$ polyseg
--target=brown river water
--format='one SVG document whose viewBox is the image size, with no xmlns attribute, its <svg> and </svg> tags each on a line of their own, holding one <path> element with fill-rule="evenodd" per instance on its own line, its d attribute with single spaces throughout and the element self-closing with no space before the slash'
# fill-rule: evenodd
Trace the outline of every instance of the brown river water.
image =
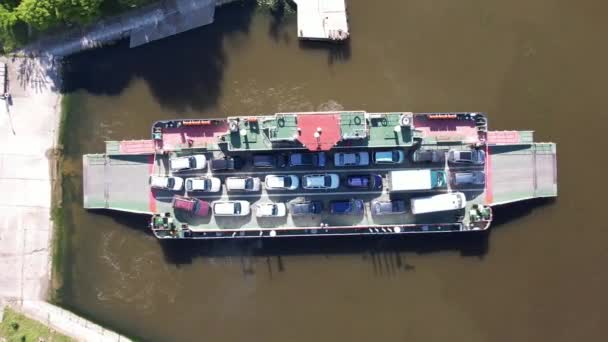
<svg viewBox="0 0 608 342">
<path fill-rule="evenodd" d="M 124 43 L 72 57 L 65 64 L 65 87 L 74 104 L 68 124 L 64 191 L 67 237 L 62 269 L 64 278 L 59 294 L 60 304 L 124 333 L 144 340 L 171 341 L 601 341 L 608 337 L 608 226 L 601 214 L 606 203 L 605 139 L 608 80 L 607 3 L 603 1 L 520 0 L 512 1 L 479 0 L 381 1 L 350 0 L 349 7 L 352 40 L 347 45 L 301 44 L 296 39 L 295 16 L 239 5 L 219 9 L 214 25 L 131 50 Z M 535 129 L 537 140 L 558 142 L 559 199 L 552 201 L 534 201 L 497 209 L 497 221 L 490 234 L 389 239 L 369 238 L 282 240 L 247 242 L 197 242 L 159 243 L 146 229 L 146 217 L 82 210 L 81 154 L 104 152 L 104 140 L 148 138 L 152 121 L 170 118 L 196 118 L 283 111 L 337 109 L 377 111 L 487 111 L 492 130 Z"/>
</svg>

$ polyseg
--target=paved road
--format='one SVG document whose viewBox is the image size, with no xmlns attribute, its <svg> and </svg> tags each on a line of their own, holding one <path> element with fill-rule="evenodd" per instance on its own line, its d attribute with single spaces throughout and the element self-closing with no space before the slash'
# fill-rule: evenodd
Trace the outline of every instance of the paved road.
<svg viewBox="0 0 608 342">
<path fill-rule="evenodd" d="M 0 310 L 5 303 L 10 303 L 18 310 L 78 340 L 85 341 L 105 341 L 128 340 L 64 310 L 45 302 L 49 293 L 51 270 L 51 258 L 52 224 L 50 220 L 52 174 L 50 168 L 49 153 L 54 146 L 60 97 L 52 80 L 52 75 L 39 60 L 17 58 L 12 62 L 0 59 L 9 64 L 9 86 L 13 99 L 8 111 L 4 101 L 0 102 L 0 188 L 2 192 L 0 199 Z"/>
</svg>

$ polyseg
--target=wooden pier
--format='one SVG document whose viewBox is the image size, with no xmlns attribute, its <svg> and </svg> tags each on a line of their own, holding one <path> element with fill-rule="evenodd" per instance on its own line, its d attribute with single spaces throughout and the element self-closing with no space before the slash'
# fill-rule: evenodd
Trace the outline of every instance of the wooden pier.
<svg viewBox="0 0 608 342">
<path fill-rule="evenodd" d="M 340 41 L 348 39 L 350 35 L 349 31 L 345 0 L 295 0 L 297 7 L 297 15 L 298 39 L 315 40 Z"/>
</svg>

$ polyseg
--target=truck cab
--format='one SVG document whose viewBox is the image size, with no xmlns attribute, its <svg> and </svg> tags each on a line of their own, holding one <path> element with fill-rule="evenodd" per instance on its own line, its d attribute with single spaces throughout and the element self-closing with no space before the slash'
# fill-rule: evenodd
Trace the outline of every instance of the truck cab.
<svg viewBox="0 0 608 342">
<path fill-rule="evenodd" d="M 410 191 L 416 191 L 439 190 L 447 188 L 447 178 L 445 170 L 435 169 L 419 169 L 417 170 L 402 170 L 390 171 L 388 175 L 389 191 L 393 192 Z"/>
</svg>

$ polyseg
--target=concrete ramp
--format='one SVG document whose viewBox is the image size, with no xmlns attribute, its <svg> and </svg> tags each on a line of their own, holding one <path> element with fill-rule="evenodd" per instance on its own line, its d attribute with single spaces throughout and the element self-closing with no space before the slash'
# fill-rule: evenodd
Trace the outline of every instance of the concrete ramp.
<svg viewBox="0 0 608 342">
<path fill-rule="evenodd" d="M 151 214 L 153 210 L 150 205 L 151 192 L 148 184 L 148 180 L 152 167 L 153 155 L 120 155 L 110 156 L 98 154 L 83 155 L 83 195 L 84 209 L 111 209 L 129 212 Z"/>
<path fill-rule="evenodd" d="M 557 197 L 557 166 L 556 145 L 552 143 L 534 143 L 532 144 L 497 145 L 488 146 L 488 153 L 486 165 L 486 203 L 490 205 L 499 205 L 528 199 L 544 197 Z"/>
<path fill-rule="evenodd" d="M 341 41 L 349 38 L 349 31 L 345 0 L 295 0 L 297 7 L 298 37 L 301 39 Z"/>
<path fill-rule="evenodd" d="M 213 22 L 216 4 L 214 0 L 171 0 L 161 4 L 164 6 L 159 9 L 164 15 L 162 20 L 156 20 L 135 28 L 131 31 L 130 42 L 130 47 L 134 47 L 167 37 L 209 24 Z"/>
</svg>

